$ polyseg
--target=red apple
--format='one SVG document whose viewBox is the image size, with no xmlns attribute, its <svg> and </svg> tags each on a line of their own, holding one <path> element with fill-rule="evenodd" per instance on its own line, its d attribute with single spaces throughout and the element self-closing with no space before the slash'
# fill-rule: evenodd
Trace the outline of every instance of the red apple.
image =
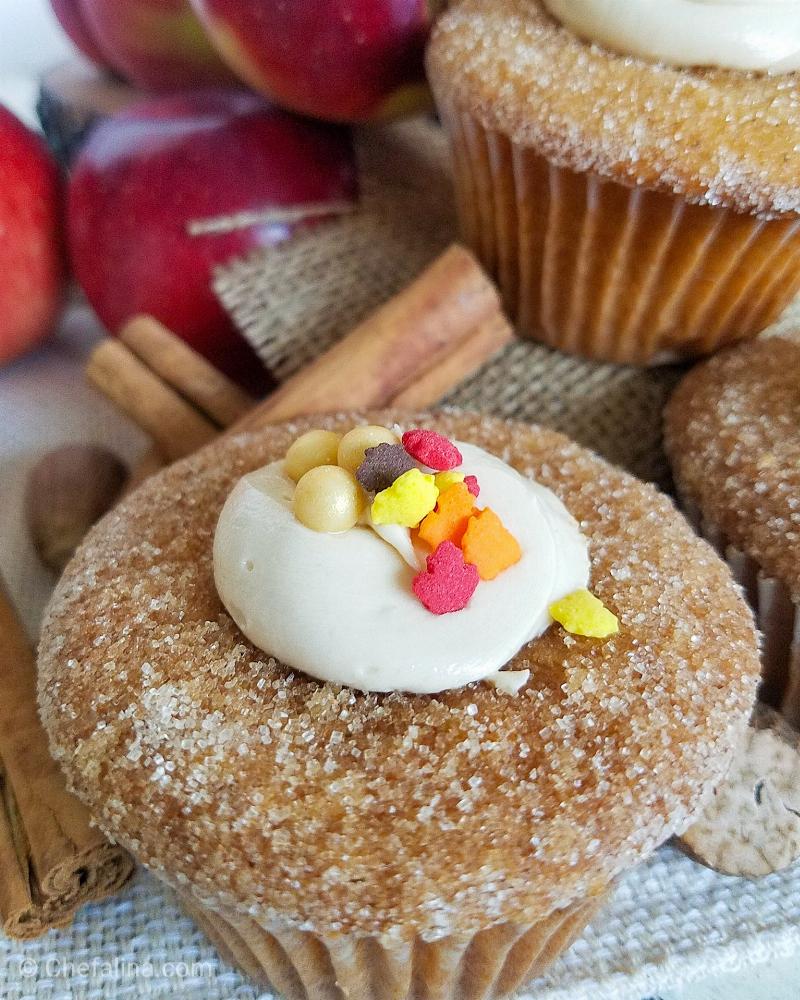
<svg viewBox="0 0 800 1000">
<path fill-rule="evenodd" d="M 6 109 L 0 105 L 0 364 L 12 360 L 37 344 L 51 332 L 61 304 L 65 273 L 62 247 L 60 177 L 55 163 L 41 140 Z"/>
<path fill-rule="evenodd" d="M 433 16 L 444 0 L 285 0 L 276 3 L 263 0 L 191 0 L 223 57 L 241 78 L 285 107 L 317 118 L 355 122 L 389 118 L 418 111 L 429 102 L 423 64 L 423 51 Z"/>
<path fill-rule="evenodd" d="M 143 101 L 96 125 L 74 163 L 69 193 L 69 242 L 75 275 L 102 321 L 113 332 L 135 313 L 151 313 L 227 373 L 252 389 L 262 378 L 261 367 L 247 342 L 238 334 L 217 301 L 210 285 L 215 266 L 287 237 L 294 227 L 263 218 L 276 207 L 352 201 L 357 195 L 356 168 L 348 130 L 297 118 L 247 91 L 217 89 L 196 91 Z"/>
<path fill-rule="evenodd" d="M 188 0 L 51 0 L 56 16 L 79 49 L 94 61 L 112 69 L 126 80 L 144 89 L 159 90 L 233 82 L 235 77 L 225 66 L 210 44 Z"/>
<path fill-rule="evenodd" d="M 101 66 L 110 66 L 106 57 L 87 22 L 82 9 L 81 0 L 51 0 L 51 5 L 58 20 L 63 28 L 77 48 L 94 63 Z"/>
</svg>

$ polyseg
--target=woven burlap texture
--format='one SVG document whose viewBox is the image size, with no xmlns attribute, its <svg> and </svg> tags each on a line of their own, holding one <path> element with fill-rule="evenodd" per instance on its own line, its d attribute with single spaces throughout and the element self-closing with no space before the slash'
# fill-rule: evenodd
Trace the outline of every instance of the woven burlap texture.
<svg viewBox="0 0 800 1000">
<path fill-rule="evenodd" d="M 446 146 L 440 129 L 430 121 L 422 120 L 357 134 L 361 196 L 358 211 L 304 230 L 290 240 L 219 270 L 215 285 L 218 296 L 278 380 L 294 372 L 410 281 L 455 238 L 455 222 Z"/>
<path fill-rule="evenodd" d="M 216 276 L 216 293 L 270 370 L 281 380 L 309 361 L 405 285 L 458 236 L 446 142 L 442 130 L 431 120 L 419 120 L 356 133 L 364 198 L 358 210 L 221 269 Z M 660 412 L 682 369 L 676 366 L 642 370 L 572 358 L 526 340 L 510 346 L 443 401 L 451 405 L 551 425 L 643 477 L 668 486 L 669 478 L 660 445 Z"/>
</svg>

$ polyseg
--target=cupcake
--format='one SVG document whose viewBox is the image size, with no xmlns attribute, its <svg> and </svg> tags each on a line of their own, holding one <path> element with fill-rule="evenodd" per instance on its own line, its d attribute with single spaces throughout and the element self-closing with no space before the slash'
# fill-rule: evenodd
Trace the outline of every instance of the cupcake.
<svg viewBox="0 0 800 1000">
<path fill-rule="evenodd" d="M 459 211 L 465 237 L 500 282 L 508 309 L 525 335 L 568 352 L 605 360 L 642 364 L 710 353 L 725 344 L 754 336 L 776 317 L 800 286 L 800 153 L 800 4 L 768 4 L 572 2 L 565 0 L 462 0 L 440 19 L 429 46 L 428 69 L 439 111 L 452 144 Z"/>
<path fill-rule="evenodd" d="M 677 487 L 688 517 L 727 561 L 755 610 L 763 641 L 764 681 L 760 699 L 777 708 L 795 727 L 800 727 L 800 465 L 800 344 L 781 338 L 769 338 L 731 349 L 694 368 L 681 382 L 665 410 L 665 441 Z"/>
<path fill-rule="evenodd" d="M 683 828 L 725 769 L 752 706 L 759 670 L 755 625 L 727 569 L 661 494 L 551 431 L 473 415 L 379 413 L 297 421 L 215 444 L 148 481 L 94 529 L 67 569 L 49 608 L 40 647 L 39 702 L 54 754 L 101 826 L 171 887 L 229 960 L 286 997 L 376 999 L 451 996 L 472 1000 L 505 996 L 542 971 L 597 911 L 618 876 Z"/>
</svg>

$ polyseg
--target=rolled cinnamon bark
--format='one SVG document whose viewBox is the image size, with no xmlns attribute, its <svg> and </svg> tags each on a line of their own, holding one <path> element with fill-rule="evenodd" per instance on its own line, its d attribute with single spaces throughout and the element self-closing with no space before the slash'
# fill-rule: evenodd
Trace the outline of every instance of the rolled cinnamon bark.
<svg viewBox="0 0 800 1000">
<path fill-rule="evenodd" d="M 222 375 L 209 376 L 208 364 L 153 319 L 139 316 L 121 335 L 122 342 L 109 340 L 96 349 L 87 367 L 88 378 L 151 436 L 165 462 L 186 456 L 213 438 L 222 427 L 234 432 L 256 429 L 268 423 L 310 413 L 391 405 L 421 409 L 435 404 L 512 339 L 513 331 L 504 315 L 498 291 L 468 249 L 453 244 L 412 283 L 377 310 L 350 333 L 260 402 L 254 404 Z M 134 482 L 139 482 L 155 469 L 151 455 L 144 471 L 134 470 Z"/>
<path fill-rule="evenodd" d="M 200 448 L 217 434 L 219 428 L 154 372 L 119 340 L 107 339 L 92 354 L 86 368 L 87 378 L 150 435 L 167 460 L 173 460 Z"/>
<path fill-rule="evenodd" d="M 220 427 L 225 427 L 241 417 L 255 405 L 256 400 L 155 319 L 150 316 L 137 316 L 120 329 L 119 339 L 149 368 L 205 416 Z"/>
<path fill-rule="evenodd" d="M 437 403 L 463 381 L 475 374 L 491 357 L 511 341 L 513 332 L 508 321 L 503 314 L 498 312 L 485 321 L 449 355 L 426 371 L 391 400 L 391 405 L 399 408 L 424 410 Z"/>
<path fill-rule="evenodd" d="M 0 869 L 0 928 L 7 936 L 19 939 L 30 939 L 40 936 L 48 930 L 68 925 L 75 909 L 68 907 L 64 910 L 48 905 L 37 892 L 35 884 L 31 883 L 26 854 L 19 853 L 18 846 L 19 838 L 10 822 L 8 801 L 11 794 L 7 784 L 4 772 L 0 770 Z"/>
<path fill-rule="evenodd" d="M 454 244 L 404 290 L 392 298 L 338 343 L 283 384 L 230 429 L 235 432 L 254 429 L 301 414 L 380 407 L 406 400 L 406 405 L 427 406 L 438 402 L 442 395 L 478 367 L 513 336 L 511 327 L 505 319 L 497 290 L 468 250 Z"/>
<path fill-rule="evenodd" d="M 3 931 L 11 937 L 33 937 L 53 927 L 66 925 L 77 907 L 118 890 L 132 874 L 134 864 L 125 851 L 109 843 L 91 823 L 87 809 L 66 789 L 64 778 L 49 753 L 48 742 L 37 713 L 34 658 L 21 625 L 0 580 L 0 798 L 0 917 Z"/>
</svg>

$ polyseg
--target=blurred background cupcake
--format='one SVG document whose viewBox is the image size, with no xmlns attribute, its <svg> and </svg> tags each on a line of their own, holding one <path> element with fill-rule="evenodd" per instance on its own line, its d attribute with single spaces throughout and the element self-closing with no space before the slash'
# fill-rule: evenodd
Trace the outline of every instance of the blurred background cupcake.
<svg viewBox="0 0 800 1000">
<path fill-rule="evenodd" d="M 665 443 L 681 500 L 688 518 L 727 561 L 753 607 L 762 636 L 763 680 L 760 699 L 779 710 L 790 723 L 800 729 L 800 442 L 797 431 L 800 420 L 800 342 L 776 336 L 736 347 L 694 367 L 677 388 L 665 411 Z"/>
<path fill-rule="evenodd" d="M 438 107 L 453 147 L 459 212 L 465 236 L 501 283 L 508 308 L 524 334 L 566 351 L 619 362 L 654 363 L 713 352 L 723 344 L 756 336 L 789 302 L 800 286 L 800 94 L 800 3 L 690 3 L 685 0 L 570 3 L 558 0 L 463 0 L 439 21 L 428 52 L 428 68 Z"/>
</svg>

